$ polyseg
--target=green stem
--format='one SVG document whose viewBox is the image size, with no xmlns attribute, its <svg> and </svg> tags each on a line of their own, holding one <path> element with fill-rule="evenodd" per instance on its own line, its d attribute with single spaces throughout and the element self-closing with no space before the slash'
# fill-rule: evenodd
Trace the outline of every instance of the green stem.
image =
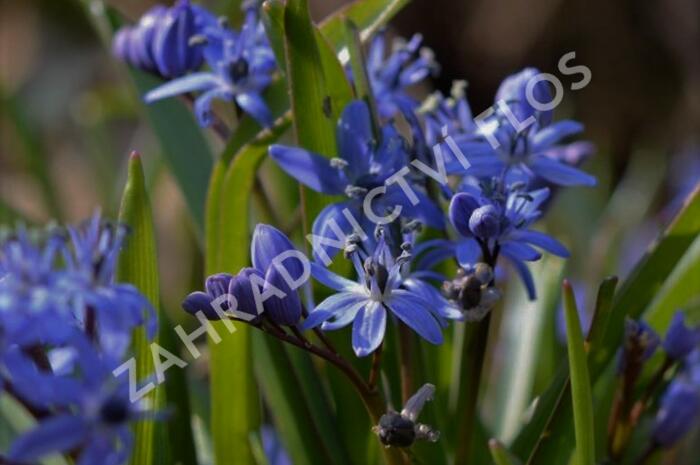
<svg viewBox="0 0 700 465">
<path fill-rule="evenodd" d="M 400 322 L 398 324 L 398 334 L 400 370 L 402 402 L 404 405 L 413 393 L 413 385 L 414 373 L 412 357 L 412 335 L 410 329 L 404 324 Z"/>
</svg>

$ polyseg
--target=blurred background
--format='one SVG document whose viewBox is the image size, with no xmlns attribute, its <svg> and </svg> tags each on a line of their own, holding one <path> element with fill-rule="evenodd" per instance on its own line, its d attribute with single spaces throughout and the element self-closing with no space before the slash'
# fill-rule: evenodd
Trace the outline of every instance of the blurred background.
<svg viewBox="0 0 700 465">
<path fill-rule="evenodd" d="M 679 204 L 678 200 L 700 177 L 700 4 L 695 0 L 632 1 L 536 0 L 525 2 L 513 0 L 414 0 L 393 20 L 391 34 L 406 37 L 420 32 L 442 66 L 433 81 L 434 87 L 448 94 L 453 77 L 468 80 L 468 97 L 476 115 L 488 107 L 502 78 L 528 65 L 558 75 L 557 62 L 564 53 L 576 51 L 574 63 L 590 67 L 593 81 L 581 91 L 569 91 L 569 84 L 580 77 L 561 76 L 566 90 L 563 103 L 556 111 L 557 118 L 572 117 L 586 124 L 585 137 L 593 141 L 599 150 L 584 167 L 598 176 L 601 185 L 594 189 L 571 189 L 556 200 L 549 226 L 574 250 L 568 273 L 585 282 L 596 282 L 606 273 L 625 273 Z M 87 217 L 98 208 L 111 217 L 117 212 L 129 150 L 136 149 L 144 155 L 155 207 L 164 289 L 184 290 L 164 296 L 167 307 L 176 309 L 184 292 L 201 279 L 200 249 L 183 200 L 158 153 L 160 149 L 143 115 L 137 94 L 127 76 L 100 41 L 78 0 L 0 0 L 0 210 L 6 223 L 18 215 L 35 224 L 53 219 L 74 222 Z M 113 0 L 106 2 L 132 21 L 145 11 L 152 2 L 129 0 Z M 337 0 L 311 0 L 314 16 L 319 20 L 345 2 Z M 235 9 L 224 2 L 209 2 L 213 9 L 225 15 Z M 415 91 L 423 96 L 435 90 L 427 87 Z M 211 140 L 215 152 L 221 147 Z"/>
</svg>

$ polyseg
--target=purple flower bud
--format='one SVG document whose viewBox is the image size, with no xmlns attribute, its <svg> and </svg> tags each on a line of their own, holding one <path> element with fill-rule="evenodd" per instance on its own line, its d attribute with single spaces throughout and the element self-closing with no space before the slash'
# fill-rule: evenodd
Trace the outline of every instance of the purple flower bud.
<svg viewBox="0 0 700 465">
<path fill-rule="evenodd" d="M 663 347 L 667 354 L 671 359 L 678 360 L 682 359 L 692 352 L 700 343 L 700 326 L 692 328 L 686 327 L 684 319 L 684 315 L 681 311 L 677 311 L 674 316 L 663 343 Z"/>
<path fill-rule="evenodd" d="M 646 323 L 642 321 L 627 319 L 625 323 L 625 332 L 624 345 L 620 353 L 618 361 L 618 373 L 623 373 L 631 366 L 638 367 L 651 357 L 656 350 L 660 343 L 660 339 L 656 332 Z"/>
<path fill-rule="evenodd" d="M 231 279 L 228 292 L 236 298 L 237 304 L 236 311 L 248 314 L 255 316 L 252 320 L 245 320 L 255 324 L 259 319 L 258 311 L 253 288 L 256 284 L 251 282 L 250 275 L 256 275 L 261 278 L 259 282 L 263 282 L 263 278 L 260 272 L 252 268 L 245 268 L 239 272 L 240 273 Z"/>
<path fill-rule="evenodd" d="M 449 217 L 452 224 L 461 235 L 468 237 L 472 235 L 469 224 L 472 213 L 479 207 L 477 200 L 472 196 L 466 193 L 458 193 L 451 199 L 449 210 Z"/>
<path fill-rule="evenodd" d="M 299 278 L 304 271 L 298 257 L 288 256 L 290 251 L 296 250 L 294 246 L 284 233 L 269 225 L 263 224 L 258 224 L 254 230 L 251 248 L 251 259 L 254 267 L 262 273 L 266 275 L 268 269 L 276 264 L 279 266 L 284 266 L 293 278 Z"/>
<path fill-rule="evenodd" d="M 135 26 L 127 26 L 122 28 L 115 34 L 112 45 L 112 51 L 115 56 L 121 60 L 141 70 L 153 73 L 159 73 L 154 55 L 154 40 L 156 33 L 169 9 L 161 5 L 156 5 L 144 14 Z"/>
<path fill-rule="evenodd" d="M 265 315 L 272 321 L 280 325 L 294 325 L 299 321 L 302 312 L 300 299 L 296 290 L 291 289 L 277 267 L 273 266 L 268 269 L 265 278 L 265 283 L 263 293 L 267 297 L 264 302 Z"/>
<path fill-rule="evenodd" d="M 547 81 L 539 78 L 540 71 L 534 68 L 527 68 L 506 78 L 501 84 L 496 94 L 495 101 L 504 101 L 518 121 L 523 122 L 531 116 L 535 116 L 541 126 L 548 125 L 552 119 L 552 110 L 542 111 L 537 110 L 536 106 L 548 105 L 552 100 L 552 95 Z"/>
<path fill-rule="evenodd" d="M 486 239 L 494 237 L 498 235 L 500 231 L 500 216 L 497 208 L 492 205 L 485 205 L 474 210 L 469 219 L 469 228 L 475 236 Z"/>
<path fill-rule="evenodd" d="M 190 4 L 189 0 L 180 0 L 177 4 L 168 10 L 159 20 L 153 39 L 153 54 L 155 63 L 160 74 L 165 77 L 172 78 L 181 76 L 190 71 L 198 69 L 203 64 L 203 55 L 200 47 L 194 47 L 189 44 L 190 38 L 198 32 L 196 24 L 196 13 Z"/>
<path fill-rule="evenodd" d="M 661 446 L 668 447 L 680 440 L 688 431 L 696 425 L 700 414 L 700 387 L 682 379 L 677 379 L 671 383 L 661 399 L 661 405 L 655 421 L 653 432 L 654 441 Z"/>
</svg>

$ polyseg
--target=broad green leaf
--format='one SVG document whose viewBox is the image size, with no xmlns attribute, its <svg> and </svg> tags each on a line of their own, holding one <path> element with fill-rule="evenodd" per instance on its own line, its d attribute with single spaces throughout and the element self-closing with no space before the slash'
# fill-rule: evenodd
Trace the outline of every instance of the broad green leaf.
<svg viewBox="0 0 700 465">
<path fill-rule="evenodd" d="M 491 439 L 489 442 L 489 447 L 493 461 L 494 461 L 495 465 L 518 465 L 520 464 L 519 460 L 510 453 L 505 447 L 505 446 L 495 439 Z"/>
<path fill-rule="evenodd" d="M 294 128 L 298 144 L 311 151 L 331 157 L 337 154 L 335 139 L 335 122 L 330 111 L 332 107 L 328 84 L 321 61 L 321 56 L 308 9 L 308 0 L 289 0 L 286 5 L 284 16 L 285 36 L 285 52 L 287 67 L 287 77 L 291 101 Z"/>
<path fill-rule="evenodd" d="M 249 433 L 259 428 L 259 413 L 258 390 L 253 378 L 253 359 L 251 354 L 250 339 L 252 329 L 243 324 L 236 324 L 237 331 L 231 334 L 220 322 L 213 324 L 223 339 L 218 345 L 210 339 L 211 401 L 211 427 L 216 463 L 254 464 L 254 459 L 249 442 Z M 287 129 L 287 122 L 267 132 L 265 136 L 242 148 L 226 170 L 222 160 L 217 166 L 210 191 L 209 208 L 214 208 L 218 205 L 218 222 L 214 209 L 209 218 L 207 240 L 207 269 L 208 274 L 219 272 L 236 273 L 249 263 L 250 226 L 248 213 L 253 185 L 258 167 L 267 154 L 267 147 Z"/>
<path fill-rule="evenodd" d="M 159 280 L 154 230 L 150 203 L 147 192 L 140 156 L 132 152 L 128 166 L 128 176 L 121 203 L 119 221 L 129 226 L 131 233 L 119 258 L 116 274 L 117 281 L 131 283 L 141 291 L 155 309 L 159 309 Z M 155 442 L 155 423 L 151 421 L 137 422 L 135 428 L 135 442 L 130 462 L 135 465 L 149 465 L 160 462 L 164 444 Z M 142 380 L 153 374 L 153 363 L 149 342 L 142 327 L 134 331 L 132 343 L 137 366 L 138 379 Z M 156 410 L 163 405 L 163 391 L 159 386 L 147 396 Z"/>
<path fill-rule="evenodd" d="M 195 229 L 201 237 L 204 223 L 204 210 L 207 187 L 213 163 L 213 157 L 208 144 L 189 107 L 178 99 L 166 99 L 155 103 L 144 106 L 144 111 L 160 144 L 163 157 L 178 185 L 194 221 Z M 139 96 L 143 95 L 162 83 L 157 79 L 140 71 L 129 69 Z"/>
<path fill-rule="evenodd" d="M 595 465 L 595 442 L 593 408 L 593 404 L 586 349 L 584 343 L 575 296 L 570 284 L 565 280 L 563 287 L 564 304 L 567 334 L 567 344 L 570 372 L 570 378 L 576 442 L 576 464 L 581 465 Z"/>
<path fill-rule="evenodd" d="M 687 304 L 698 305 L 697 300 L 700 296 L 700 234 L 683 256 L 666 280 L 644 313 L 645 320 L 658 331 L 662 331 L 668 327 L 673 315 L 677 309 L 684 309 Z"/>
<path fill-rule="evenodd" d="M 502 376 L 498 380 L 498 400 L 495 404 L 497 415 L 495 431 L 499 439 L 508 445 L 520 428 L 526 410 L 531 402 L 532 392 L 536 370 L 542 359 L 542 350 L 552 351 L 551 347 L 542 344 L 549 321 L 554 321 L 556 307 L 558 303 L 560 284 L 565 261 L 549 256 L 532 265 L 539 298 L 533 301 L 529 300 L 522 285 L 511 286 L 505 302 L 501 336 L 499 340 L 503 341 L 503 347 L 499 349 L 505 363 Z"/>
</svg>

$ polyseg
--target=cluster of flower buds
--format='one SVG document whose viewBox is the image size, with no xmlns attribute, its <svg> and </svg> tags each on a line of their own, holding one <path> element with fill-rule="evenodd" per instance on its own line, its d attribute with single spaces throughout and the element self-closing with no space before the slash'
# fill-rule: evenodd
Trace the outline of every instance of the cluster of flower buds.
<svg viewBox="0 0 700 465">
<path fill-rule="evenodd" d="M 165 78 L 175 78 L 200 68 L 203 63 L 202 47 L 196 44 L 191 44 L 190 39 L 199 31 L 198 23 L 202 20 L 198 17 L 199 11 L 187 0 L 179 0 L 175 5 L 169 8 L 162 5 L 157 5 L 148 10 L 134 26 L 121 28 L 115 36 L 113 43 L 113 54 L 123 61 L 141 70 L 160 75 Z"/>
<path fill-rule="evenodd" d="M 382 444 L 388 447 L 409 447 L 414 444 L 416 440 L 423 440 L 431 442 L 435 442 L 439 439 L 440 433 L 429 426 L 425 424 L 417 423 L 416 421 L 426 402 L 432 400 L 435 392 L 435 386 L 431 384 L 425 384 L 407 401 L 400 413 L 394 411 L 390 411 L 380 417 L 379 424 L 373 427 L 374 434 L 377 434 Z"/>
<path fill-rule="evenodd" d="M 446 281 L 443 285 L 443 292 L 446 297 L 464 312 L 465 321 L 481 321 L 499 299 L 501 295 L 498 290 L 490 286 L 493 279 L 493 271 L 491 267 L 485 263 L 480 262 L 470 269 L 459 269 L 455 278 L 451 281 Z"/>
</svg>

